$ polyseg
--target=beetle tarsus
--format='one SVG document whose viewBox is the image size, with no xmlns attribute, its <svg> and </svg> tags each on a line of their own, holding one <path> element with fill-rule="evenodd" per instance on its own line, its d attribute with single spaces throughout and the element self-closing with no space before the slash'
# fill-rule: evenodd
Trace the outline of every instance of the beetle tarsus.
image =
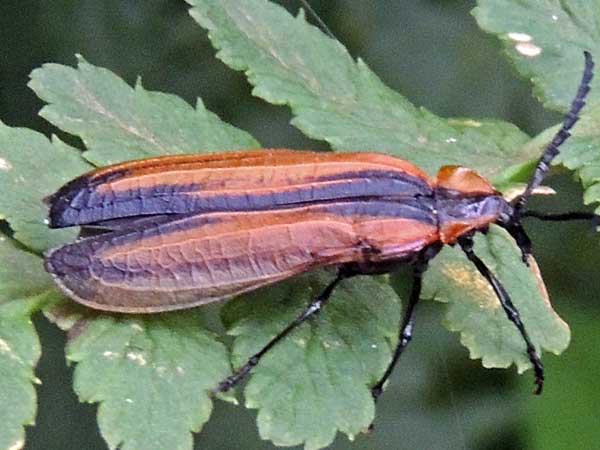
<svg viewBox="0 0 600 450">
<path fill-rule="evenodd" d="M 542 363 L 534 348 L 532 351 L 528 351 L 529 358 L 532 362 L 535 376 L 535 380 L 534 383 L 535 385 L 534 394 L 539 396 L 542 392 L 545 378 L 544 373 L 544 368 Z"/>
<path fill-rule="evenodd" d="M 383 392 L 383 386 L 378 383 L 376 385 L 371 388 L 371 393 L 374 400 L 377 400 L 379 397 Z"/>
<path fill-rule="evenodd" d="M 240 382 L 252 369 L 258 362 L 259 359 L 254 355 L 241 367 L 233 374 L 220 382 L 218 386 L 215 390 L 215 392 L 227 392 Z"/>
</svg>

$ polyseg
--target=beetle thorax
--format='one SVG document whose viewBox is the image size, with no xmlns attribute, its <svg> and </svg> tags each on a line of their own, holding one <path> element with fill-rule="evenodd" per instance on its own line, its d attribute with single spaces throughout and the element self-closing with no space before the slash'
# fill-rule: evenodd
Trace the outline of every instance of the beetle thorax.
<svg viewBox="0 0 600 450">
<path fill-rule="evenodd" d="M 499 192 L 484 178 L 471 169 L 458 166 L 443 166 L 438 173 L 435 191 L 435 205 L 440 233 L 440 239 L 447 244 L 452 244 L 462 235 L 472 230 L 485 229 L 492 223 L 512 215 L 512 208 Z"/>
</svg>

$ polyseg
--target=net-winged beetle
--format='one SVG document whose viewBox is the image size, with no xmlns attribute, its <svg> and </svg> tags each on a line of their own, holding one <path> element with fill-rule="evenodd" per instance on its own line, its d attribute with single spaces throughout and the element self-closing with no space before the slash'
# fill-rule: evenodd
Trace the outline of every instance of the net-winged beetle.
<svg viewBox="0 0 600 450">
<path fill-rule="evenodd" d="M 50 228 L 82 226 L 82 236 L 78 240 L 45 253 L 45 266 L 61 289 L 75 301 L 99 310 L 128 313 L 152 313 L 193 307 L 240 294 L 318 267 L 337 266 L 337 275 L 294 321 L 219 385 L 218 390 L 226 391 L 243 378 L 275 344 L 324 306 L 339 282 L 354 275 L 390 272 L 401 263 L 412 266 L 413 284 L 393 358 L 381 379 L 371 389 L 377 398 L 411 336 L 414 309 L 420 297 L 423 272 L 444 244 L 457 245 L 492 286 L 509 320 L 517 327 L 535 372 L 536 394 L 542 391 L 544 376 L 543 365 L 511 299 L 499 280 L 473 251 L 473 234 L 495 223 L 506 229 L 519 245 L 525 262 L 532 247 L 521 219 L 531 217 L 543 220 L 598 220 L 595 214 L 582 212 L 548 214 L 527 210 L 528 199 L 544 178 L 562 143 L 568 138 L 589 93 L 594 66 L 591 55 L 585 51 L 585 67 L 577 93 L 559 131 L 545 149 L 522 195 L 509 202 L 485 179 L 469 168 L 444 165 L 434 179 L 410 162 L 380 153 L 332 153 L 279 149 L 168 156 L 121 163 L 89 172 L 71 181 L 47 198 Z"/>
</svg>

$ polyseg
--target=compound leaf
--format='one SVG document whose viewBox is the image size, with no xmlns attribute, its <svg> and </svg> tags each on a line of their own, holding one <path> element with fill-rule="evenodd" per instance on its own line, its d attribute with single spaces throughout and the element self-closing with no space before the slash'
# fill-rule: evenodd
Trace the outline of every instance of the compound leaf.
<svg viewBox="0 0 600 450">
<path fill-rule="evenodd" d="M 496 175 L 510 162 L 514 164 L 527 161 L 537 155 L 523 153 L 523 145 L 529 138 L 512 124 L 495 120 L 443 119 L 422 108 L 415 107 L 402 96 L 385 86 L 362 60 L 354 61 L 343 46 L 306 23 L 303 15 L 293 19 L 282 7 L 263 0 L 187 0 L 192 5 L 191 14 L 203 27 L 208 28 L 211 41 L 218 50 L 217 56 L 233 69 L 245 71 L 250 83 L 254 85 L 253 94 L 275 104 L 289 104 L 294 115 L 293 123 L 309 136 L 329 142 L 336 150 L 378 150 L 408 159 L 434 174 L 442 164 L 468 165 L 488 176 Z"/>
<path fill-rule="evenodd" d="M 503 42 L 508 56 L 522 75 L 531 79 L 534 85 L 534 92 L 546 107 L 566 112 L 575 93 L 583 68 L 583 51 L 587 50 L 596 56 L 600 55 L 600 30 L 597 25 L 600 20 L 600 0 L 478 0 L 478 5 L 472 12 L 481 28 L 490 33 L 496 34 Z M 600 102 L 600 80 L 597 76 L 593 83 L 588 103 L 595 105 Z"/>
<path fill-rule="evenodd" d="M 74 378 L 76 392 L 82 401 L 99 402 L 98 421 L 101 433 L 111 449 L 132 450 L 191 450 L 193 446 L 191 431 L 198 431 L 209 418 L 212 408 L 209 392 L 218 382 L 229 374 L 228 352 L 224 346 L 216 341 L 213 335 L 200 329 L 199 314 L 187 312 L 152 316 L 144 319 L 117 317 L 103 315 L 72 328 L 73 336 L 67 348 L 67 358 L 77 363 Z"/>
<path fill-rule="evenodd" d="M 547 107 L 563 111 L 567 110 L 574 96 L 583 71 L 583 51 L 588 50 L 596 60 L 600 54 L 600 32 L 597 26 L 600 20 L 600 1 L 596 0 L 545 0 L 541 1 L 535 0 L 516 1 L 512 0 L 479 0 L 478 7 L 472 11 L 479 24 L 484 30 L 497 35 L 504 42 L 507 54 L 522 75 L 532 78 L 534 92 Z M 600 202 L 600 161 L 597 150 L 600 143 L 599 127 L 600 119 L 600 78 L 595 76 L 578 124 L 573 128 L 573 137 L 561 146 L 561 152 L 555 161 L 575 171 L 585 190 L 584 199 L 585 204 Z M 532 140 L 524 149 L 525 153 L 540 153 L 558 128 L 553 127 Z"/>
<path fill-rule="evenodd" d="M 584 189 L 584 204 L 600 203 L 600 155 L 598 151 L 600 147 L 600 104 L 598 106 L 588 109 L 585 114 L 581 119 L 571 139 L 561 148 L 561 152 L 557 158 L 557 163 L 561 163 L 568 168 L 575 171 L 576 175 L 580 180 Z M 600 212 L 600 206 L 596 206 L 596 212 Z"/>
<path fill-rule="evenodd" d="M 29 315 L 44 302 L 51 287 L 50 278 L 43 272 L 39 258 L 19 248 L 15 241 L 0 234 L 0 404 L 0 450 L 20 449 L 24 444 L 24 425 L 33 425 L 36 411 L 36 394 L 33 384 L 38 382 L 33 370 L 40 356 L 40 346 L 36 332 Z"/>
<path fill-rule="evenodd" d="M 172 154 L 260 147 L 258 143 L 247 133 L 221 121 L 216 115 L 206 110 L 199 99 L 195 109 L 175 95 L 144 90 L 139 80 L 133 89 L 123 80 L 108 70 L 93 66 L 80 57 L 77 68 L 54 64 L 46 64 L 32 72 L 29 85 L 41 99 L 48 103 L 39 114 L 60 129 L 80 137 L 88 149 L 83 155 L 95 165 L 107 165 L 125 160 Z"/>
</svg>

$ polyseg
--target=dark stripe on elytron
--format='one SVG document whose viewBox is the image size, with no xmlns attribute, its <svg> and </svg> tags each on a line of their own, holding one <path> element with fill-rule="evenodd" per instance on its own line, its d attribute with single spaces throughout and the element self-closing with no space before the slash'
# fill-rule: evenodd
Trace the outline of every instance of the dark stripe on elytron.
<svg viewBox="0 0 600 450">
<path fill-rule="evenodd" d="M 311 205 L 315 208 L 323 207 L 319 211 L 326 211 L 345 216 L 355 215 L 382 216 L 398 216 L 400 208 L 405 210 L 403 217 L 434 224 L 433 207 L 433 200 L 425 196 L 418 199 L 408 198 L 403 199 L 383 197 L 381 198 L 366 198 L 358 201 L 344 199 L 327 201 Z M 90 237 L 111 232 L 146 229 L 154 227 L 170 222 L 175 222 L 185 218 L 195 216 L 202 217 L 202 215 L 211 213 L 193 213 L 184 214 L 164 214 L 149 216 L 137 216 L 126 218 L 114 219 L 81 226 L 80 238 Z M 288 207 L 272 208 L 271 211 L 288 209 Z M 340 206 L 340 201 L 345 206 Z M 216 219 L 211 223 L 217 223 Z M 390 208 L 391 203 L 394 207 Z M 348 206 L 351 204 L 356 206 Z"/>
<path fill-rule="evenodd" d="M 50 227 L 61 227 L 80 224 L 101 222 L 117 218 L 161 214 L 181 214 L 197 212 L 260 211 L 329 200 L 359 199 L 359 198 L 432 196 L 431 187 L 416 177 L 389 171 L 364 171 L 370 178 L 360 178 L 336 180 L 328 180 L 328 184 L 291 189 L 257 195 L 251 192 L 234 195 L 230 193 L 202 196 L 201 186 L 196 184 L 180 185 L 159 185 L 151 187 L 119 192 L 110 191 L 104 194 L 85 188 L 69 192 L 63 197 L 54 199 L 50 213 Z"/>
<path fill-rule="evenodd" d="M 130 171 L 122 171 L 120 172 L 111 172 L 102 176 L 97 177 L 90 179 L 89 175 L 83 175 L 63 185 L 58 191 L 44 199 L 44 203 L 50 206 L 49 219 L 49 227 L 53 228 L 73 225 L 76 223 L 65 223 L 63 217 L 73 211 L 72 204 L 73 200 L 82 192 L 89 192 L 94 187 L 100 184 L 108 182 L 125 176 Z"/>
<path fill-rule="evenodd" d="M 190 161 L 186 162 L 180 161 L 169 164 L 159 163 L 152 163 L 140 164 L 144 160 L 133 161 L 133 166 L 128 168 L 116 169 L 111 170 L 101 175 L 96 175 L 96 170 L 80 176 L 63 185 L 59 190 L 45 199 L 45 204 L 51 204 L 55 203 L 60 199 L 69 203 L 80 190 L 89 190 L 101 184 L 123 178 L 137 171 L 141 171 L 149 168 L 153 168 L 156 164 L 166 167 L 174 168 L 174 170 L 195 170 L 199 161 Z M 240 157 L 228 157 L 227 153 L 223 153 L 223 157 L 207 158 L 203 159 L 200 163 L 205 163 L 231 161 L 249 161 L 263 158 L 263 155 L 248 155 Z M 172 157 L 183 156 L 181 155 L 165 156 L 165 160 Z"/>
<path fill-rule="evenodd" d="M 89 190 L 101 184 L 123 178 L 135 172 L 155 167 L 156 164 L 166 167 L 174 168 L 174 170 L 196 170 L 199 161 L 190 161 L 186 162 L 180 161 L 169 164 L 159 163 L 152 163 L 140 164 L 144 160 L 132 161 L 138 163 L 128 168 L 122 168 L 121 170 L 113 169 L 101 175 L 96 175 L 95 171 L 80 176 L 63 185 L 58 191 L 44 199 L 46 204 L 53 204 L 57 202 L 61 199 L 68 204 L 79 191 L 83 189 Z M 250 161 L 256 159 L 262 159 L 263 155 L 248 155 L 240 157 L 228 157 L 227 153 L 223 153 L 224 157 L 206 158 L 201 161 L 207 164 L 212 162 L 235 161 Z M 181 155 L 172 155 L 165 157 L 165 160 L 172 157 L 183 156 Z"/>
<path fill-rule="evenodd" d="M 100 264 L 94 261 L 93 254 L 123 245 L 160 235 L 165 235 L 217 223 L 222 219 L 212 216 L 187 214 L 173 217 L 170 221 L 162 223 L 162 216 L 157 223 L 142 229 L 134 229 L 126 228 L 83 239 L 64 246 L 52 252 L 47 258 L 47 270 L 61 277 L 77 274 L 89 276 L 89 267 L 93 264 Z M 344 216 L 361 216 L 365 218 L 405 218 L 423 222 L 435 226 L 435 218 L 432 211 L 432 199 L 409 200 L 405 202 L 391 201 L 383 201 L 347 202 L 335 204 L 324 204 L 306 208 L 308 213 L 326 213 Z"/>
<path fill-rule="evenodd" d="M 369 199 L 362 201 L 352 201 L 318 205 L 310 208 L 310 212 L 325 212 L 342 216 L 351 216 L 374 217 L 382 219 L 389 218 L 405 218 L 423 222 L 432 225 L 436 225 L 436 220 L 433 211 L 433 199 L 426 197 L 418 198 L 392 199 L 384 201 L 376 199 Z"/>
<path fill-rule="evenodd" d="M 349 171 L 330 174 L 314 178 L 314 182 L 326 181 L 349 180 L 360 178 L 368 179 L 377 178 L 384 178 L 396 180 L 414 186 L 414 189 L 423 195 L 430 193 L 432 189 L 428 182 L 421 177 L 397 170 L 380 170 L 373 169 L 369 170 L 365 170 Z"/>
</svg>

